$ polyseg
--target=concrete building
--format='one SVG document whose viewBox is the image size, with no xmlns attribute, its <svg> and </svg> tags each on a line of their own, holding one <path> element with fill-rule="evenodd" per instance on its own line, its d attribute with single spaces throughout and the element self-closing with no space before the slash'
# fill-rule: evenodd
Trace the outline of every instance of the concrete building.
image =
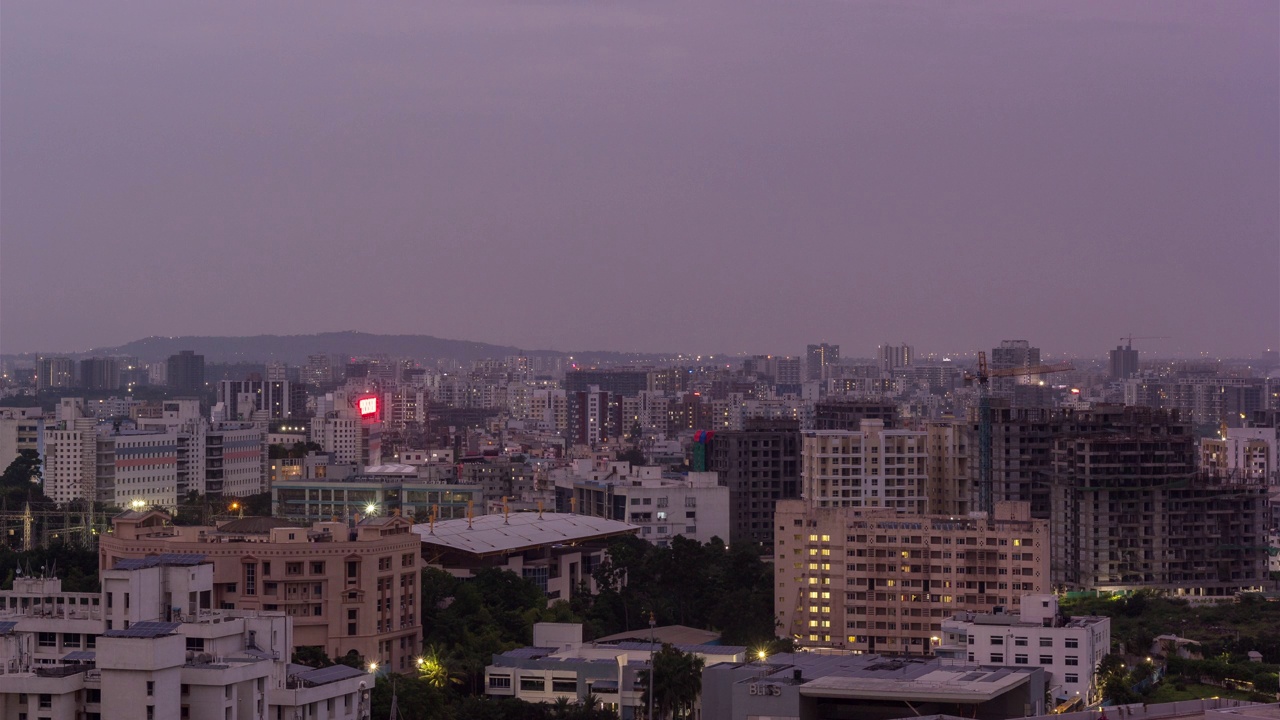
<svg viewBox="0 0 1280 720">
<path fill-rule="evenodd" d="M 359 720 L 367 717 L 373 676 L 346 666 L 316 670 L 288 663 L 293 646 L 293 619 L 282 613 L 212 610 L 208 605 L 214 568 L 198 555 L 170 555 L 123 562 L 102 572 L 102 593 L 63 593 L 58 579 L 17 578 L 12 591 L 0 591 L 0 717 L 74 720 L 183 718 L 193 720 L 257 720 L 261 718 L 309 717 L 318 720 Z"/>
<path fill-rule="evenodd" d="M 192 350 L 184 350 L 169 357 L 166 363 L 166 379 L 168 387 L 175 392 L 186 393 L 203 393 L 205 389 L 205 379 L 204 356 L 195 354 Z"/>
<path fill-rule="evenodd" d="M 425 519 L 434 513 L 437 519 L 465 518 L 469 509 L 484 512 L 483 492 L 480 487 L 418 479 L 416 472 L 405 475 L 382 473 L 366 473 L 330 478 L 300 478 L 278 482 L 271 488 L 274 516 L 307 523 L 337 519 L 344 521 L 372 515 L 388 515 L 397 513 L 409 519 Z"/>
<path fill-rule="evenodd" d="M 996 503 L 994 518 L 975 514 L 968 517 L 902 514 L 890 508 L 813 507 L 805 500 L 780 501 L 774 518 L 778 535 L 775 564 L 776 590 L 775 609 L 783 632 L 790 634 L 802 646 L 876 653 L 927 655 L 940 636 L 942 620 L 960 611 L 987 612 L 998 606 L 1016 608 L 1024 594 L 1049 591 L 1049 523 L 1031 519 L 1027 503 Z"/>
<path fill-rule="evenodd" d="M 219 382 L 217 388 L 217 402 L 224 405 L 227 420 L 252 420 L 256 411 L 264 411 L 271 420 L 299 419 L 305 416 L 307 409 L 306 386 L 284 380 L 249 380 L 237 381 L 225 380 Z M 240 403 L 245 395 L 251 397 L 252 403 Z"/>
<path fill-rule="evenodd" d="M 421 552 L 426 564 L 441 568 L 458 577 L 470 577 L 474 571 L 484 568 L 505 569 L 532 580 L 546 593 L 550 601 L 569 598 L 584 581 L 591 593 L 597 592 L 592 570 L 606 558 L 608 541 L 615 536 L 638 533 L 639 528 L 625 523 L 580 515 L 536 512 L 520 512 L 413 525 L 413 530 L 421 541 Z"/>
<path fill-rule="evenodd" d="M 1218 438 L 1202 438 L 1200 448 L 1200 469 L 1208 474 L 1222 476 L 1236 476 L 1280 481 L 1276 474 L 1280 471 L 1280 431 L 1275 427 L 1227 427 L 1220 430 Z"/>
<path fill-rule="evenodd" d="M 1033 666 L 1015 668 L 948 664 L 938 659 L 892 658 L 869 655 L 798 653 L 776 655 L 763 660 L 709 664 L 702 674 L 702 717 L 724 720 L 753 720 L 757 718 L 789 718 L 797 720 L 825 720 L 829 718 L 854 718 L 876 720 L 898 718 L 1006 720 L 1044 713 L 1045 672 Z"/>
<path fill-rule="evenodd" d="M 75 363 L 68 357 L 42 357 L 37 360 L 36 373 L 36 387 L 38 392 L 50 389 L 70 388 L 75 386 Z"/>
<path fill-rule="evenodd" d="M 44 463 L 43 474 L 45 495 L 60 504 L 97 497 L 96 487 L 97 467 L 97 440 L 96 421 L 81 414 L 78 407 L 66 405 L 69 398 L 64 398 L 64 403 L 59 409 L 58 419 L 46 425 L 44 436 Z"/>
<path fill-rule="evenodd" d="M 645 716 L 645 708 L 641 702 L 645 686 L 638 673 L 648 670 L 650 654 L 660 649 L 660 643 L 628 641 L 608 642 L 583 642 L 581 624 L 534 623 L 533 646 L 495 654 L 490 665 L 486 667 L 485 694 L 494 697 L 514 697 L 530 702 L 554 703 L 561 697 L 577 703 L 590 694 L 618 713 L 621 720 L 636 720 Z M 726 662 L 739 664 L 745 659 L 746 648 L 737 646 L 676 644 L 677 649 L 700 657 L 707 666 Z M 708 718 L 721 716 L 704 714 Z"/>
<path fill-rule="evenodd" d="M 210 608 L 284 613 L 294 620 L 294 646 L 319 646 L 332 658 L 352 651 L 393 671 L 412 669 L 412 659 L 421 647 L 420 544 L 405 518 L 373 516 L 353 525 L 324 521 L 305 528 L 274 518 L 246 518 L 211 526 L 174 527 L 164 512 L 128 512 L 114 518 L 112 532 L 99 538 L 100 569 L 112 568 L 121 560 L 168 554 L 204 555 L 213 565 Z"/>
<path fill-rule="evenodd" d="M 913 366 L 914 352 L 912 347 L 906 344 L 892 345 L 887 343 L 878 347 L 878 355 L 881 369 L 886 372 L 892 372 L 899 369 Z"/>
<path fill-rule="evenodd" d="M 801 480 L 803 497 L 814 507 L 882 507 L 895 509 L 901 512 L 919 513 L 927 510 L 927 431 L 885 429 L 880 420 L 862 420 L 861 431 L 817 430 L 803 433 L 801 448 Z"/>
<path fill-rule="evenodd" d="M 716 537 L 728 543 L 730 533 L 729 512 L 729 488 L 720 485 L 715 472 L 668 473 L 656 466 L 633 466 L 629 463 L 585 459 L 574 460 L 567 472 L 556 477 L 557 509 L 624 522 L 640 527 L 639 537 L 662 547 L 667 546 L 675 535 L 705 543 Z"/>
<path fill-rule="evenodd" d="M 0 408 L 0 467 L 0 473 L 24 450 L 39 451 L 45 424 L 43 410 L 37 406 L 32 408 Z"/>
<path fill-rule="evenodd" d="M 1060 613 L 1056 595 L 1023 596 L 1019 613 L 1013 614 L 1000 609 L 991 613 L 961 612 L 942 623 L 941 645 L 935 647 L 935 655 L 962 663 L 1012 667 L 1039 666 L 1046 672 L 1047 687 L 1057 704 L 1078 698 L 1087 706 L 1101 699 L 1101 687 L 1096 676 L 1096 668 L 1111 649 L 1110 618 L 1101 616 L 1084 616 L 1068 617 Z"/>
<path fill-rule="evenodd" d="M 800 497 L 800 439 L 799 422 L 788 420 L 747 420 L 742 431 L 715 433 L 705 444 L 706 470 L 716 472 L 720 482 L 730 489 L 730 543 L 757 542 L 768 552 L 774 545 L 773 517 L 776 504 L 781 500 Z"/>
<path fill-rule="evenodd" d="M 900 421 L 897 403 L 882 399 L 839 397 L 831 397 L 815 403 L 813 411 L 813 430 L 860 430 L 862 421 L 872 419 L 881 421 L 884 428 L 893 429 L 900 427 Z"/>
<path fill-rule="evenodd" d="M 333 454 L 337 462 L 355 463 L 364 466 L 381 464 L 381 437 L 380 404 L 376 395 L 368 394 L 349 394 L 343 389 L 318 399 L 316 415 L 311 419 L 310 430 L 311 441 L 321 445 L 324 451 Z"/>
<path fill-rule="evenodd" d="M 78 387 L 88 390 L 115 390 L 120 388 L 120 369 L 117 359 L 113 357 L 93 357 L 83 359 L 79 361 Z"/>
<path fill-rule="evenodd" d="M 1169 413 L 1141 408 L 1124 408 L 1130 430 L 1123 433 L 1111 429 L 1101 432 L 1078 432 L 1056 438 L 1053 446 L 1051 519 L 1059 534 L 1053 550 L 1053 582 L 1069 589 L 1126 590 L 1149 588 L 1189 597 L 1229 597 L 1240 591 L 1260 590 L 1266 579 L 1267 484 L 1263 479 L 1240 477 L 1215 478 L 1196 472 L 1196 444 L 1188 426 Z"/>
<path fill-rule="evenodd" d="M 806 380 L 824 380 L 828 378 L 832 366 L 838 365 L 840 357 L 840 346 L 826 343 L 807 345 L 806 352 Z"/>
<path fill-rule="evenodd" d="M 1130 346 L 1118 346 L 1109 352 L 1109 373 L 1108 377 L 1112 380 L 1125 380 L 1137 375 L 1139 368 L 1139 353 Z"/>
</svg>

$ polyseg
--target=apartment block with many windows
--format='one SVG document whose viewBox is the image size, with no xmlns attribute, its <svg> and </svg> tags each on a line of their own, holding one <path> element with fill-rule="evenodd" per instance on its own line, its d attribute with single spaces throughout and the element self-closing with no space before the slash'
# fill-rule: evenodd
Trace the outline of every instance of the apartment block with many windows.
<svg viewBox="0 0 1280 720">
<path fill-rule="evenodd" d="M 907 515 L 886 508 L 810 507 L 805 500 L 780 501 L 776 513 L 775 609 L 783 630 L 802 646 L 890 654 L 928 655 L 941 640 L 942 620 L 962 611 L 989 612 L 998 607 L 1017 609 L 1022 595 L 1043 593 L 1049 590 L 1049 522 L 1031 519 L 1029 503 L 997 502 L 994 516 Z"/>
</svg>

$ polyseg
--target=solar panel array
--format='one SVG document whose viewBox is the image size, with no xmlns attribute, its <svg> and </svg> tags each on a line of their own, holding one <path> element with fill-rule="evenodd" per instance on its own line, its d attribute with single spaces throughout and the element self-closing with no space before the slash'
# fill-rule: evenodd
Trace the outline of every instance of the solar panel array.
<svg viewBox="0 0 1280 720">
<path fill-rule="evenodd" d="M 148 555 L 142 558 L 127 558 L 118 560 L 112 569 L 117 570 L 133 570 L 161 566 L 193 566 L 198 565 L 206 561 L 206 556 L 202 554 L 165 553 Z"/>
<path fill-rule="evenodd" d="M 0 622 L 0 635 L 6 635 L 12 633 L 16 627 L 17 622 Z"/>
<path fill-rule="evenodd" d="M 148 621 L 136 623 L 127 628 L 109 630 L 102 634 L 106 637 L 121 638 L 152 638 L 173 634 L 181 624 L 168 622 L 154 622 Z"/>
<path fill-rule="evenodd" d="M 93 662 L 96 658 L 96 652 L 94 651 L 77 650 L 69 653 L 62 658 L 63 661 L 74 662 Z"/>
</svg>

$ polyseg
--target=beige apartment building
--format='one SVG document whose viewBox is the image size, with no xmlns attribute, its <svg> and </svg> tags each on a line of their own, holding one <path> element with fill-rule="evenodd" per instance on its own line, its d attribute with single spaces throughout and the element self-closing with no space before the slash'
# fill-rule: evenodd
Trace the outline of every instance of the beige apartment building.
<svg viewBox="0 0 1280 720">
<path fill-rule="evenodd" d="M 294 646 L 320 646 L 334 659 L 353 650 L 369 661 L 395 671 L 409 670 L 422 642 L 420 582 L 421 541 L 408 520 L 399 516 L 367 518 L 351 526 L 341 522 L 317 522 L 306 528 L 275 518 L 245 518 L 211 526 L 174 527 L 169 516 L 159 511 L 129 512 L 113 519 L 113 531 L 100 539 L 100 570 L 111 568 L 121 559 L 170 554 L 201 554 L 214 564 L 212 609 L 282 611 L 294 619 Z"/>
<path fill-rule="evenodd" d="M 815 507 L 881 507 L 903 512 L 921 513 L 927 510 L 926 482 L 927 478 L 927 432 L 914 430 L 886 429 L 882 420 L 863 419 L 860 430 L 817 430 L 804 432 L 801 441 L 801 483 L 804 497 Z"/>
<path fill-rule="evenodd" d="M 815 509 L 802 500 L 779 501 L 776 512 L 775 610 L 782 629 L 801 646 L 889 654 L 928 655 L 941 640 L 941 621 L 959 612 L 991 612 L 999 608 L 1016 613 L 1023 595 L 1049 592 L 1049 523 L 1031 518 L 1029 502 L 997 502 L 993 516 L 910 515 L 883 508 L 832 507 Z"/>
</svg>

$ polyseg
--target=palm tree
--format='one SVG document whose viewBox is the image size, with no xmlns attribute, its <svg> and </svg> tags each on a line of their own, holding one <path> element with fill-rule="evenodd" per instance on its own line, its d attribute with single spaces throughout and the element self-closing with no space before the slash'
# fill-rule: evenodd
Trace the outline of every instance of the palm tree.
<svg viewBox="0 0 1280 720">
<path fill-rule="evenodd" d="M 691 653 L 686 653 L 665 642 L 653 658 L 653 683 L 649 683 L 650 671 L 644 670 L 639 673 L 646 688 L 642 696 L 642 704 L 647 707 L 650 691 L 654 693 L 654 707 L 657 717 L 674 719 L 691 717 L 701 691 L 701 676 L 705 660 Z"/>
</svg>

